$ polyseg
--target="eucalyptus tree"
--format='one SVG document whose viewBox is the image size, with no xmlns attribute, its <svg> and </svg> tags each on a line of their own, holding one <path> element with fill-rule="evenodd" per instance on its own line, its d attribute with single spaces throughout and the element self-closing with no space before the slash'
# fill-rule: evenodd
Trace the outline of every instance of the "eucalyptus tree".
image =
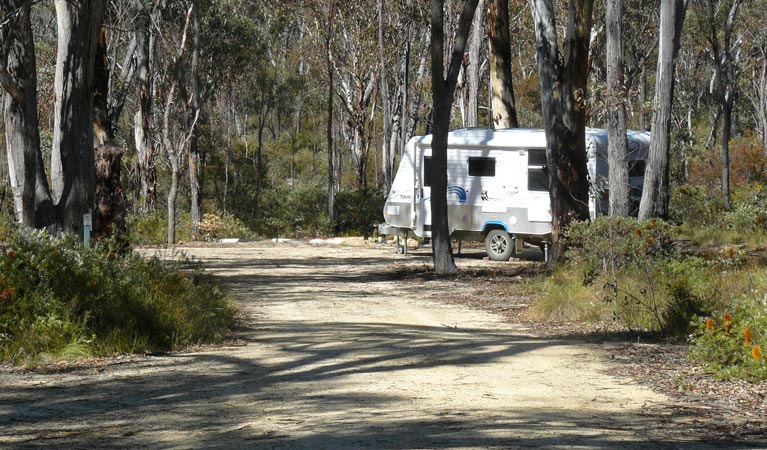
<svg viewBox="0 0 767 450">
<path fill-rule="evenodd" d="M 447 141 L 453 100 L 457 79 L 462 65 L 465 48 L 478 0 L 465 0 L 458 22 L 452 48 L 445 48 L 444 0 L 431 0 L 431 62 L 433 106 L 432 167 L 431 203 L 433 259 L 436 273 L 456 273 L 457 269 L 452 254 L 450 235 L 447 216 Z M 445 55 L 450 56 L 445 66 Z"/>
<path fill-rule="evenodd" d="M 488 39 L 489 51 L 492 119 L 494 128 L 519 128 L 513 84 L 512 73 L 511 37 L 509 31 L 510 21 L 508 0 L 487 0 L 488 21 L 489 25 Z"/>
<path fill-rule="evenodd" d="M 730 158 L 729 143 L 731 136 L 733 116 L 737 84 L 735 63 L 733 53 L 738 50 L 733 48 L 737 44 L 732 42 L 733 31 L 742 0 L 706 0 L 707 10 L 708 38 L 714 70 L 717 89 L 718 108 L 723 115 L 720 160 L 722 168 L 721 183 L 724 209 L 731 210 L 730 179 Z M 724 14 L 723 20 L 717 20 L 718 16 Z M 721 42 L 720 39 L 720 27 L 721 29 Z"/>
<path fill-rule="evenodd" d="M 195 101 L 198 89 L 198 50 L 199 40 L 195 37 L 199 32 L 199 10 L 196 0 L 176 2 L 168 6 L 164 12 L 165 33 L 157 37 L 162 50 L 169 59 L 167 64 L 159 68 L 158 81 L 158 97 L 164 100 L 161 122 L 161 143 L 171 170 L 171 176 L 167 200 L 168 223 L 167 228 L 167 244 L 175 244 L 177 195 L 180 187 L 182 165 L 189 149 L 189 145 L 194 135 L 200 116 L 199 102 Z"/>
<path fill-rule="evenodd" d="M 465 61 L 464 71 L 466 72 L 466 96 L 468 100 L 466 110 L 466 121 L 465 125 L 469 127 L 475 127 L 479 126 L 479 104 L 482 60 L 481 55 L 482 44 L 484 40 L 485 31 L 484 26 L 485 16 L 485 0 L 479 0 L 472 24 L 467 53 L 468 58 Z"/>
<path fill-rule="evenodd" d="M 6 134 L 14 142 L 9 142 L 9 157 L 12 183 L 18 188 L 17 217 L 22 224 L 31 225 L 34 217 L 34 226 L 51 227 L 78 234 L 82 233 L 85 214 L 92 210 L 95 191 L 93 133 L 94 65 L 99 33 L 102 23 L 105 5 L 104 0 L 84 0 L 76 3 L 63 0 L 56 0 L 57 50 L 53 97 L 55 113 L 51 162 L 51 186 L 47 182 L 40 146 L 40 133 L 37 112 L 36 60 L 31 25 L 29 20 L 32 2 L 3 3 L 8 21 L 3 26 L 0 79 L 5 91 L 4 111 Z M 29 189 L 33 184 L 35 188 L 34 208 L 30 210 L 31 205 Z"/>
<path fill-rule="evenodd" d="M 135 36 L 135 45 L 134 62 L 137 81 L 136 90 L 136 106 L 133 120 L 134 132 L 134 144 L 136 151 L 136 161 L 134 169 L 134 175 L 137 185 L 134 208 L 144 214 L 152 213 L 156 209 L 157 191 L 157 170 L 156 165 L 157 151 L 152 124 L 153 84 L 152 64 L 155 45 L 155 34 L 151 33 L 153 21 L 157 26 L 159 8 L 155 0 L 132 0 L 131 7 L 134 18 L 133 32 Z"/>
<path fill-rule="evenodd" d="M 608 161 L 610 186 L 609 193 L 609 212 L 611 216 L 629 216 L 629 196 L 630 192 L 627 153 L 628 149 L 626 137 L 626 97 L 624 89 L 624 54 L 622 40 L 622 14 L 623 0 L 607 0 L 605 19 L 607 34 L 607 83 L 608 151 Z"/>
<path fill-rule="evenodd" d="M 55 0 L 57 23 L 57 59 L 54 89 L 55 103 L 55 117 L 51 166 L 51 192 L 53 200 L 56 204 L 58 221 L 64 231 L 80 234 L 83 229 L 83 215 L 93 209 L 95 189 L 93 135 L 94 64 L 98 42 L 98 35 L 101 28 L 106 0 L 83 0 L 78 2 Z"/>
<path fill-rule="evenodd" d="M 593 0 L 570 0 L 563 54 L 561 60 L 557 32 L 557 27 L 553 0 L 530 0 L 535 24 L 536 53 L 541 85 L 541 101 L 547 144 L 546 152 L 548 165 L 552 220 L 552 243 L 550 255 L 550 265 L 555 266 L 564 255 L 565 247 L 561 238 L 564 228 L 574 220 L 589 220 L 588 199 L 588 179 L 585 137 L 587 84 L 589 68 L 589 53 Z"/>
<path fill-rule="evenodd" d="M 337 22 L 340 27 L 330 57 L 338 84 L 338 94 L 348 119 L 344 122 L 347 145 L 351 152 L 357 171 L 357 188 L 363 190 L 367 189 L 368 183 L 367 175 L 370 158 L 370 141 L 373 131 L 373 117 L 374 111 L 372 107 L 378 74 L 377 41 L 369 38 L 375 35 L 374 20 L 368 9 L 360 6 L 356 1 L 339 5 Z"/>
<path fill-rule="evenodd" d="M 745 83 L 743 91 L 752 108 L 755 126 L 757 134 L 761 140 L 764 153 L 767 154 L 767 25 L 767 2 L 762 0 L 744 3 L 743 19 L 744 23 L 744 73 L 747 73 L 749 82 Z"/>
<path fill-rule="evenodd" d="M 638 218 L 645 220 L 653 217 L 667 218 L 668 214 L 670 164 L 669 166 L 671 132 L 670 128 L 673 100 L 675 63 L 680 44 L 680 39 L 689 0 L 662 0 L 660 7 L 660 29 L 658 59 L 656 74 L 655 96 L 653 106 L 652 135 L 645 173 L 645 178 Z"/>
<path fill-rule="evenodd" d="M 16 218 L 19 224 L 31 227 L 35 225 L 37 155 L 41 155 L 37 101 L 37 81 L 36 61 L 31 20 L 31 1 L 23 0 L 15 0 L 0 3 L 0 18 L 4 21 L 0 25 L 0 81 L 3 87 L 3 113 L 9 174 Z"/>
</svg>

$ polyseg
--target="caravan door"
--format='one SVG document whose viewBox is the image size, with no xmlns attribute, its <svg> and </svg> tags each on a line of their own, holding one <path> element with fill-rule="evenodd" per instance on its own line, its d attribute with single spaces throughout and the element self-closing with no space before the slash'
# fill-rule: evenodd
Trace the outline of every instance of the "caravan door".
<svg viewBox="0 0 767 450">
<path fill-rule="evenodd" d="M 418 172 L 416 175 L 416 200 L 418 211 L 415 232 L 416 236 L 421 237 L 431 237 L 431 179 L 431 148 L 417 146 L 417 152 L 419 156 L 417 159 L 418 163 L 416 169 Z"/>
<path fill-rule="evenodd" d="M 550 223 L 552 219 L 551 212 L 551 205 L 549 193 L 549 176 L 547 168 L 546 153 L 546 149 L 529 149 L 527 152 L 527 186 L 528 222 L 543 222 Z"/>
</svg>

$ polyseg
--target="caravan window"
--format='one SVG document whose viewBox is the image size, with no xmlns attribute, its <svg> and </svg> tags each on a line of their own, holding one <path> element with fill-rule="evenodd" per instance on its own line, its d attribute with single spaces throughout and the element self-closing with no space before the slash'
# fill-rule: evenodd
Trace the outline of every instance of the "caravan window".
<svg viewBox="0 0 767 450">
<path fill-rule="evenodd" d="M 469 165 L 468 172 L 469 176 L 491 177 L 495 177 L 495 164 L 496 162 L 495 158 L 483 157 L 469 157 L 468 160 Z"/>
<path fill-rule="evenodd" d="M 430 187 L 432 184 L 432 157 L 424 157 L 423 174 L 423 187 Z"/>
<path fill-rule="evenodd" d="M 629 177 L 644 177 L 645 173 L 645 160 L 636 160 L 634 161 L 629 161 Z"/>
<path fill-rule="evenodd" d="M 528 151 L 528 166 L 546 166 L 547 164 L 546 153 L 545 149 L 532 149 Z"/>
<path fill-rule="evenodd" d="M 528 191 L 538 191 L 545 192 L 549 190 L 549 176 L 547 168 L 546 153 L 544 149 L 532 149 L 528 151 Z"/>
</svg>

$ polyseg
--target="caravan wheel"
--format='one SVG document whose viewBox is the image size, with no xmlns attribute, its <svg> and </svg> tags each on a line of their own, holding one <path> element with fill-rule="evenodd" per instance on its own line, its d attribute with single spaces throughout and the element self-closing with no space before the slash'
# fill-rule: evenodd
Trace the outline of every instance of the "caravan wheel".
<svg viewBox="0 0 767 450">
<path fill-rule="evenodd" d="M 514 250 L 514 245 L 510 236 L 506 231 L 498 229 L 494 229 L 487 234 L 485 240 L 485 245 L 487 254 L 490 259 L 496 261 L 508 261 Z"/>
</svg>

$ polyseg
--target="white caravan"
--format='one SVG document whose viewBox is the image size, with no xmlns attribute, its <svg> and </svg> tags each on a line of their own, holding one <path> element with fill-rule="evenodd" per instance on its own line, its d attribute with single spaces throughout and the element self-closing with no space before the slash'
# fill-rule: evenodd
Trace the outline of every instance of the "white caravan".
<svg viewBox="0 0 767 450">
<path fill-rule="evenodd" d="M 448 178 L 447 198 L 448 204 L 448 224 L 452 239 L 484 241 L 488 256 L 494 260 L 506 260 L 526 242 L 540 246 L 544 251 L 551 234 L 551 209 L 548 188 L 545 132 L 541 129 L 512 129 L 496 130 L 473 128 L 451 131 L 448 136 L 447 164 Z M 411 138 L 408 142 L 384 207 L 385 224 L 379 225 L 379 233 L 405 239 L 405 244 L 397 250 L 407 252 L 407 238 L 431 238 L 430 172 L 432 135 Z M 607 130 L 587 129 L 586 141 L 591 188 L 590 209 L 592 216 L 608 213 Z M 632 207 L 637 209 L 644 178 L 645 160 L 649 151 L 650 132 L 629 131 L 627 135 Z"/>
</svg>

